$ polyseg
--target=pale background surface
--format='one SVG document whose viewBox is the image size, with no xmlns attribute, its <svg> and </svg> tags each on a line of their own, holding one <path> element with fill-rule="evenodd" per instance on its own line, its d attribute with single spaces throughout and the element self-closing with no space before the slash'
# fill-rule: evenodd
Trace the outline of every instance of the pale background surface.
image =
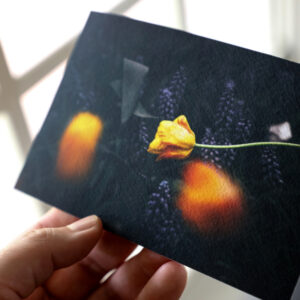
<svg viewBox="0 0 300 300">
<path fill-rule="evenodd" d="M 300 1 L 296 0 L 184 0 L 88 0 L 84 1 L 58 0 L 47 1 L 29 0 L 25 1 L 11 0 L 0 2 L 0 167 L 0 248 L 4 246 L 12 239 L 35 222 L 49 207 L 36 200 L 13 189 L 14 184 L 22 167 L 31 142 L 39 130 L 50 106 L 64 72 L 67 57 L 71 50 L 77 35 L 82 29 L 91 10 L 102 12 L 113 11 L 136 19 L 180 29 L 193 33 L 295 61 L 300 63 L 300 41 L 299 37 L 300 25 Z M 189 281 L 182 299 L 231 300 L 250 300 L 255 298 L 195 271 L 189 270 Z"/>
</svg>

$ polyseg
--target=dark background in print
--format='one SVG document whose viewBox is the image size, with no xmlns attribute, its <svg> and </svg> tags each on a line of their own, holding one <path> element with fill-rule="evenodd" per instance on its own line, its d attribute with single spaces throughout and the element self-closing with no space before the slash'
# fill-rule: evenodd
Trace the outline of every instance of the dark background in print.
<svg viewBox="0 0 300 300">
<path fill-rule="evenodd" d="M 195 149 L 187 160 L 167 160 L 156 162 L 154 156 L 145 151 L 154 136 L 160 120 L 174 119 L 181 114 L 186 115 L 198 143 L 217 144 L 228 144 L 270 140 L 269 126 L 289 121 L 293 135 L 289 142 L 300 143 L 300 69 L 298 64 L 178 31 L 134 21 L 121 17 L 92 13 L 71 57 L 64 77 L 42 130 L 35 141 L 16 187 L 38 198 L 80 217 L 95 213 L 99 215 L 107 228 L 143 245 L 218 279 L 264 299 L 289 299 L 300 271 L 300 222 L 299 149 L 284 147 L 263 147 L 228 150 Z M 239 182 L 244 191 L 247 212 L 239 229 L 229 234 L 210 235 L 201 233 L 187 224 L 176 207 L 177 183 L 181 176 L 183 166 L 194 158 L 213 163 Z M 89 174 L 81 181 L 63 181 L 58 177 L 55 169 L 58 147 L 61 136 L 72 117 L 80 111 L 88 111 L 100 116 L 104 123 L 103 137 L 97 146 L 95 159 Z M 150 68 L 139 91 L 138 101 L 153 118 L 145 118 L 132 114 L 128 121 L 121 123 L 121 98 L 111 84 L 123 80 L 124 59 L 137 62 Z"/>
</svg>

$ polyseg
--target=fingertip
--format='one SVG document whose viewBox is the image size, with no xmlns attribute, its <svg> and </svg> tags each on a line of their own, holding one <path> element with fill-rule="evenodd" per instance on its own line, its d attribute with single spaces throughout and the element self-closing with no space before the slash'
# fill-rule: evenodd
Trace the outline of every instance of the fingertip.
<svg viewBox="0 0 300 300">
<path fill-rule="evenodd" d="M 73 223 L 69 226 L 65 226 L 57 228 L 52 227 L 40 228 L 29 231 L 21 236 L 9 245 L 1 252 L 0 271 L 0 281 L 2 285 L 7 283 L 10 292 L 20 295 L 24 298 L 28 296 L 40 285 L 46 282 L 56 269 L 66 267 L 80 261 L 89 254 L 101 237 L 103 229 L 101 220 L 95 216 L 91 216 Z"/>
<path fill-rule="evenodd" d="M 93 215 L 80 219 L 64 227 L 58 228 L 57 233 L 61 232 L 61 241 L 63 240 L 65 242 L 59 244 L 57 243 L 53 246 L 52 251 L 53 253 L 57 253 L 57 256 L 53 254 L 53 258 L 58 258 L 55 261 L 55 267 L 63 267 L 73 263 L 82 259 L 91 251 L 100 239 L 103 233 L 103 227 L 101 219 L 94 215 Z M 69 251 L 73 248 L 72 252 Z"/>
<path fill-rule="evenodd" d="M 183 291 L 186 285 L 187 279 L 187 273 L 186 268 L 182 265 L 174 261 L 169 261 L 161 266 L 156 273 L 161 279 L 166 284 L 170 285 L 170 288 L 178 289 Z M 171 281 L 169 280 L 172 279 Z"/>
<path fill-rule="evenodd" d="M 94 245 L 102 237 L 103 233 L 103 224 L 100 218 L 94 215 L 93 216 L 89 216 L 94 218 L 94 224 L 89 230 L 93 231 L 94 241 Z"/>
<path fill-rule="evenodd" d="M 90 229 L 97 231 L 102 230 L 102 224 L 100 219 L 95 215 L 91 215 L 91 216 L 86 217 L 78 220 L 66 226 L 68 228 L 72 231 L 78 232 Z"/>
<path fill-rule="evenodd" d="M 179 299 L 183 292 L 186 285 L 187 279 L 187 272 L 185 267 L 174 261 L 170 261 L 165 263 L 159 268 L 148 282 L 140 294 L 138 299 L 148 300 L 164 299 L 175 300 Z"/>
<path fill-rule="evenodd" d="M 85 247 L 88 248 L 92 249 L 100 239 L 102 237 L 103 233 L 103 225 L 101 219 L 95 215 L 92 215 L 78 220 L 77 221 L 66 226 L 66 228 L 74 233 L 73 237 L 71 238 L 78 240 L 85 241 Z"/>
<path fill-rule="evenodd" d="M 96 221 L 97 229 L 98 230 L 102 233 L 103 229 L 103 224 L 101 219 L 97 216 L 96 215 L 97 219 L 97 223 Z"/>
<path fill-rule="evenodd" d="M 52 207 L 41 217 L 37 223 L 30 228 L 30 230 L 39 229 L 39 228 L 54 227 L 52 228 L 64 226 L 76 221 L 78 218 L 74 216 L 55 207 Z"/>
</svg>

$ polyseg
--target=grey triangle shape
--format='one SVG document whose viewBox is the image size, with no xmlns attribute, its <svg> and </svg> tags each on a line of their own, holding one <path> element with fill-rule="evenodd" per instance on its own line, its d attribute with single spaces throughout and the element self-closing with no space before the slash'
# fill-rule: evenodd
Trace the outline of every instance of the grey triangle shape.
<svg viewBox="0 0 300 300">
<path fill-rule="evenodd" d="M 159 118 L 153 115 L 149 114 L 140 102 L 138 102 L 137 106 L 134 112 L 134 116 L 135 115 L 142 118 Z"/>
<path fill-rule="evenodd" d="M 122 94 L 122 87 L 121 80 L 115 80 L 111 82 L 110 85 L 118 96 L 121 98 Z"/>
<path fill-rule="evenodd" d="M 122 93 L 122 100 L 121 119 L 122 123 L 126 122 L 130 118 L 134 112 L 137 105 L 138 98 L 139 94 L 141 88 L 145 77 L 149 70 L 150 69 L 146 66 L 137 62 L 125 58 L 123 61 L 123 70 Z"/>
</svg>

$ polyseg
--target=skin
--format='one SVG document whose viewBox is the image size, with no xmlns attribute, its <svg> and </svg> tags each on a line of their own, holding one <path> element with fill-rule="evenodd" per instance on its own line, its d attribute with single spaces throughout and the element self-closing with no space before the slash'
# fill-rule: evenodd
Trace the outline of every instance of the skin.
<svg viewBox="0 0 300 300">
<path fill-rule="evenodd" d="M 7 300 L 17 300 L 21 299 L 34 300 L 49 300 L 59 299 L 63 300 L 125 299 L 151 300 L 162 299 L 179 299 L 185 287 L 187 275 L 185 268 L 181 265 L 149 250 L 145 249 L 129 260 L 125 261 L 129 254 L 135 249 L 136 245 L 131 242 L 104 230 L 100 219 L 94 215 L 77 222 L 77 218 L 57 209 L 51 209 L 35 226 L 0 252 L 0 299 Z M 101 283 L 101 279 L 110 271 L 116 269 L 108 279 Z"/>
</svg>

